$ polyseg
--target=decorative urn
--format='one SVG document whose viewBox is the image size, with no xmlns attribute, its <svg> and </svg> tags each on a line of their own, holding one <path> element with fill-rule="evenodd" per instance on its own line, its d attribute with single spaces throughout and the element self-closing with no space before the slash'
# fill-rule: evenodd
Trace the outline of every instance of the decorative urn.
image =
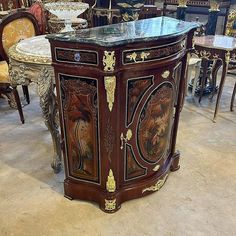
<svg viewBox="0 0 236 236">
<path fill-rule="evenodd" d="M 117 6 L 120 8 L 123 20 L 124 21 L 129 21 L 138 20 L 139 16 L 140 9 L 144 6 L 145 0 L 116 0 Z"/>
</svg>

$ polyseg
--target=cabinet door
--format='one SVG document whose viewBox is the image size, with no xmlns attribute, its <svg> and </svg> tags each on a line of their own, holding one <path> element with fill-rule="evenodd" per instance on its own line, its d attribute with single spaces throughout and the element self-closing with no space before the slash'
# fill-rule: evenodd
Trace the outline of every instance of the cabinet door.
<svg viewBox="0 0 236 236">
<path fill-rule="evenodd" d="M 99 152 L 99 114 L 98 103 L 99 99 L 98 92 L 98 83 L 97 79 L 83 76 L 79 76 L 60 74 L 59 72 L 58 76 L 60 83 L 61 99 L 60 97 L 61 103 L 62 121 L 64 133 L 66 150 L 65 150 L 67 169 L 69 176 L 82 181 L 99 183 L 100 179 L 99 178 L 100 161 Z"/>
<path fill-rule="evenodd" d="M 126 91 L 125 97 L 123 96 L 121 104 L 125 104 L 121 119 L 124 120 L 121 133 L 121 149 L 123 150 L 124 160 L 124 179 L 126 182 L 152 174 L 159 170 L 162 165 L 164 164 L 170 153 L 170 134 L 172 129 L 174 109 L 174 106 L 176 98 L 176 89 L 177 87 L 173 78 L 173 67 L 140 71 L 136 72 L 128 72 L 122 75 L 124 80 L 122 82 L 123 91 Z"/>
</svg>

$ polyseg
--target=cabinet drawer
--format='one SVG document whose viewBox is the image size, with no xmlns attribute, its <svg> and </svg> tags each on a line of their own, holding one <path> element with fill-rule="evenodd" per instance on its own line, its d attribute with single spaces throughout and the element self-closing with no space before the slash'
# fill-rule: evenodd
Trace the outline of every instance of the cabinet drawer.
<svg viewBox="0 0 236 236">
<path fill-rule="evenodd" d="M 140 63 L 151 61 L 162 60 L 178 54 L 178 53 L 186 48 L 186 41 L 187 40 L 183 39 L 182 40 L 172 43 L 158 46 L 154 47 L 145 48 L 135 49 L 124 50 L 122 53 L 122 64 L 125 65 L 131 64 Z"/>
<path fill-rule="evenodd" d="M 68 49 L 57 47 L 55 47 L 55 58 L 57 62 L 62 62 L 72 64 L 77 64 L 97 66 L 99 61 L 98 54 L 96 51 L 88 50 L 69 49 L 67 48 Z"/>
</svg>

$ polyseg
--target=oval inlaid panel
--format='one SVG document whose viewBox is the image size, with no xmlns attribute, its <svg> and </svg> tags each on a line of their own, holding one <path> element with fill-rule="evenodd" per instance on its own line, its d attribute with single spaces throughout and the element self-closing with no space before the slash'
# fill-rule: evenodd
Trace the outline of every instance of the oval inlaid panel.
<svg viewBox="0 0 236 236">
<path fill-rule="evenodd" d="M 171 124 L 171 120 L 173 116 L 174 90 L 172 84 L 168 83 L 163 83 L 152 92 L 145 104 L 141 112 L 138 124 L 137 137 L 139 151 L 144 160 L 151 163 L 157 162 L 162 156 L 165 152 L 168 144 L 169 133 Z"/>
</svg>

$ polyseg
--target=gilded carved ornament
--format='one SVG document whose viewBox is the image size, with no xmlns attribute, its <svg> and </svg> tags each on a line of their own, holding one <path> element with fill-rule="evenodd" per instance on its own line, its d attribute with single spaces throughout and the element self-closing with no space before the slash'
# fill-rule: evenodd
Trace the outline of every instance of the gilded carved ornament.
<svg viewBox="0 0 236 236">
<path fill-rule="evenodd" d="M 151 53 L 143 52 L 140 54 L 140 56 L 143 62 L 144 60 L 145 62 L 145 58 L 146 60 L 150 54 Z"/>
<path fill-rule="evenodd" d="M 158 191 L 164 184 L 168 176 L 168 174 L 166 174 L 164 178 L 157 181 L 157 183 L 152 186 L 149 187 L 142 190 L 142 194 L 147 191 Z"/>
<path fill-rule="evenodd" d="M 104 51 L 103 62 L 104 67 L 104 71 L 109 72 L 110 72 L 114 71 L 115 63 L 116 60 L 115 53 L 114 51 Z"/>
<path fill-rule="evenodd" d="M 116 199 L 109 200 L 105 199 L 105 210 L 110 211 L 112 211 L 116 209 Z"/>
<path fill-rule="evenodd" d="M 230 51 L 227 51 L 225 54 L 225 62 L 228 63 L 230 62 Z"/>
<path fill-rule="evenodd" d="M 127 59 L 131 59 L 129 60 L 132 61 L 136 62 L 137 54 L 138 53 L 134 52 L 133 53 L 126 56 Z"/>
<path fill-rule="evenodd" d="M 187 7 L 187 0 L 179 0 L 178 4 L 179 2 L 178 7 Z"/>
<path fill-rule="evenodd" d="M 166 79 L 169 77 L 170 73 L 170 72 L 171 71 L 167 70 L 163 72 L 162 75 L 163 78 Z"/>
<path fill-rule="evenodd" d="M 113 105 L 115 98 L 116 81 L 116 77 L 114 76 L 105 76 L 104 78 L 104 82 L 107 98 L 108 106 L 110 111 L 112 111 Z"/>
<path fill-rule="evenodd" d="M 106 184 L 106 188 L 108 192 L 115 192 L 116 188 L 116 182 L 114 178 L 113 172 L 110 168 L 109 173 Z"/>
<path fill-rule="evenodd" d="M 132 133 L 131 129 L 129 129 L 126 134 L 126 136 L 125 138 L 123 133 L 122 132 L 120 138 L 121 142 L 121 146 L 120 149 L 122 150 L 124 146 L 124 141 L 126 144 L 128 140 L 129 141 L 132 137 Z"/>
<path fill-rule="evenodd" d="M 139 15 L 136 11 L 134 14 L 130 15 L 126 12 L 127 13 L 122 14 L 122 17 L 125 22 L 130 21 L 134 21 L 138 20 L 139 16 Z"/>
<path fill-rule="evenodd" d="M 153 169 L 153 171 L 157 172 L 160 168 L 160 165 L 156 165 Z"/>
</svg>

